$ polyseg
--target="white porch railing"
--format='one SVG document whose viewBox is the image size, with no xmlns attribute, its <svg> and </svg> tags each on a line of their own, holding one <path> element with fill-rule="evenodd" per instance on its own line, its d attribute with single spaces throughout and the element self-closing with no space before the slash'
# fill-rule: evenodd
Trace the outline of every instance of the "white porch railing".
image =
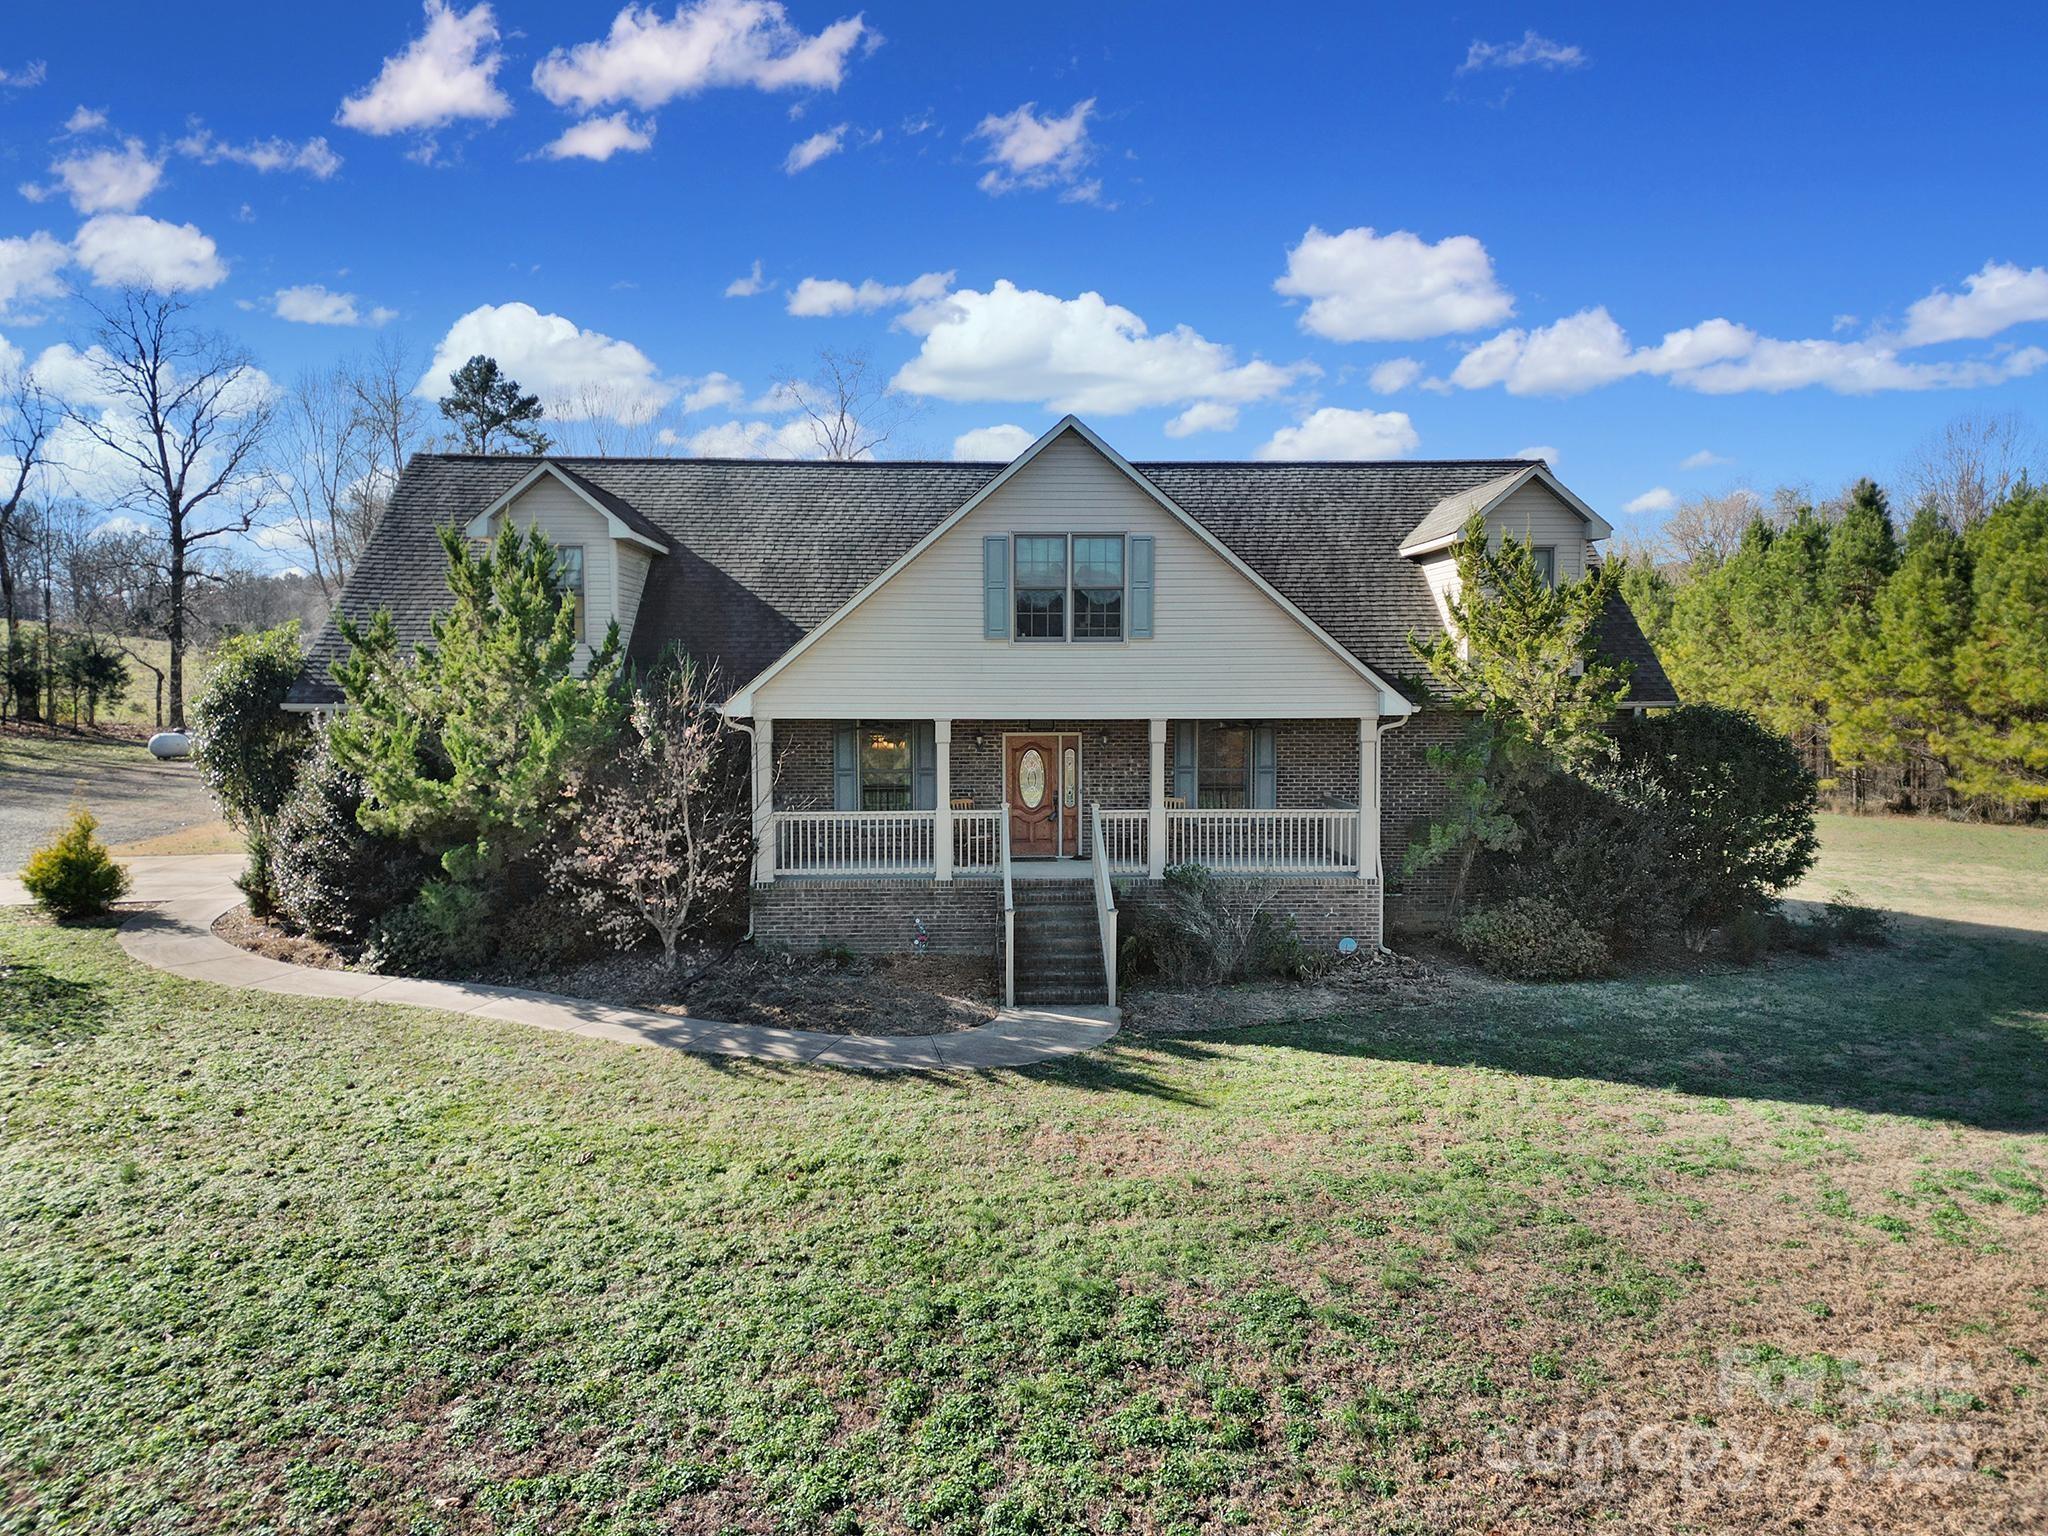
<svg viewBox="0 0 2048 1536">
<path fill-rule="evenodd" d="M 1004 817 L 1002 810 L 956 810 L 952 811 L 954 851 L 953 866 L 956 875 L 989 875 L 997 872 L 1000 859 L 1000 827 Z"/>
<path fill-rule="evenodd" d="M 1296 874 L 1356 873 L 1358 866 L 1359 812 L 1349 809 L 1167 810 L 1167 864 L 1194 863 L 1233 873 Z"/>
<path fill-rule="evenodd" d="M 1147 823 L 1149 813 L 1143 809 L 1104 809 L 1098 804 L 1092 808 L 1096 841 L 1100 843 L 1112 873 L 1123 875 L 1144 875 L 1147 870 Z"/>
<path fill-rule="evenodd" d="M 1104 833 L 1107 818 L 1098 802 L 1093 808 L 1095 832 L 1091 848 L 1091 866 L 1098 923 L 1098 936 L 1105 972 L 1105 999 L 1110 1008 L 1117 1004 L 1118 914 L 1113 892 L 1108 846 Z"/>
<path fill-rule="evenodd" d="M 773 815 L 777 873 L 793 875 L 930 875 L 934 870 L 934 813 L 927 811 L 847 812 L 812 811 L 780 811 Z"/>
</svg>

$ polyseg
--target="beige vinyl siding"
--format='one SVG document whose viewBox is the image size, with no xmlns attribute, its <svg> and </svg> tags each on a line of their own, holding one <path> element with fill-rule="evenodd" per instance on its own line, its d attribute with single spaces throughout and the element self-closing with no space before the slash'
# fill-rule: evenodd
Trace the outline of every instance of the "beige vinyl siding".
<svg viewBox="0 0 2048 1536">
<path fill-rule="evenodd" d="M 594 642 L 601 640 L 614 613 L 616 545 L 606 520 L 557 478 L 544 475 L 499 516 L 508 517 L 521 531 L 537 526 L 554 545 L 581 545 L 585 555 L 585 630 L 575 658 L 579 665 L 588 662 Z"/>
<path fill-rule="evenodd" d="M 1504 537 L 1527 540 L 1536 547 L 1551 546 L 1556 550 L 1555 571 L 1558 581 L 1577 580 L 1586 573 L 1589 546 L 1584 519 L 1546 486 L 1533 480 L 1513 493 L 1486 517 L 1491 543 L 1496 549 Z M 1450 624 L 1449 601 L 1459 586 L 1455 559 L 1450 549 L 1443 549 L 1418 558 L 1443 622 Z"/>
<path fill-rule="evenodd" d="M 1051 445 L 757 692 L 755 714 L 772 718 L 977 718 L 996 710 L 1006 718 L 1119 719 L 1150 717 L 1327 718 L 1377 714 L 1378 694 L 1370 682 L 1082 439 L 1069 433 Z M 1146 534 L 1156 539 L 1154 639 L 1113 642 L 1018 641 L 983 638 L 983 537 L 1020 534 Z"/>
<path fill-rule="evenodd" d="M 629 643 L 653 556 L 649 551 L 621 542 L 613 545 L 619 568 L 617 621 L 619 625 L 622 644 Z"/>
<path fill-rule="evenodd" d="M 1556 550 L 1556 573 L 1559 581 L 1579 579 L 1585 573 L 1587 544 L 1585 520 L 1544 485 L 1534 479 L 1517 490 L 1488 515 L 1487 523 L 1492 542 L 1497 546 L 1503 536 L 1525 539 L 1537 546 L 1553 546 Z"/>
</svg>

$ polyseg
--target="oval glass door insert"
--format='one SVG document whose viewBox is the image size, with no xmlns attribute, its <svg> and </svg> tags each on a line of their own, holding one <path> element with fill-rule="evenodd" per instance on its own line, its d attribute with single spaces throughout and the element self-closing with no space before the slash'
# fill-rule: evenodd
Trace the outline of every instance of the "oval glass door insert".
<svg viewBox="0 0 2048 1536">
<path fill-rule="evenodd" d="M 1036 809 L 1043 803 L 1046 789 L 1046 767 L 1040 751 L 1035 748 L 1027 748 L 1020 758 L 1018 769 L 1018 791 L 1025 809 Z"/>
</svg>

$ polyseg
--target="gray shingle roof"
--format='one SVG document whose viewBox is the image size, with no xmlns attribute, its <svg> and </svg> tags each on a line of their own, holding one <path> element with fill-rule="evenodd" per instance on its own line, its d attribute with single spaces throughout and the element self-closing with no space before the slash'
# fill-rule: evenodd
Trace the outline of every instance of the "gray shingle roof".
<svg viewBox="0 0 2048 1536">
<path fill-rule="evenodd" d="M 1515 470 L 1445 497 L 1434 506 L 1403 538 L 1402 547 L 1416 549 L 1458 535 L 1473 513 L 1503 493 L 1514 480 L 1529 467 L 1526 463 Z"/>
<path fill-rule="evenodd" d="M 566 458 L 553 461 L 601 495 L 623 504 L 668 543 L 671 553 L 653 560 L 628 654 L 649 663 L 671 642 L 718 666 L 734 687 L 756 675 L 1003 470 L 1004 465 L 903 461 L 852 464 L 774 461 Z M 1135 467 L 1335 639 L 1392 683 L 1418 670 L 1405 637 L 1441 627 L 1420 567 L 1397 553 L 1403 538 L 1444 499 L 1521 469 L 1520 461 L 1372 463 L 1153 463 Z M 422 454 L 413 459 L 337 608 L 353 619 L 390 607 L 402 643 L 418 643 L 447 597 L 436 527 L 469 521 L 533 470 L 531 457 Z M 346 649 L 331 622 L 316 640 L 291 702 L 310 705 L 339 701 L 328 670 Z M 1638 661 L 1636 695 L 1668 699 L 1669 689 L 1625 607 L 1611 625 L 1615 653 Z"/>
</svg>

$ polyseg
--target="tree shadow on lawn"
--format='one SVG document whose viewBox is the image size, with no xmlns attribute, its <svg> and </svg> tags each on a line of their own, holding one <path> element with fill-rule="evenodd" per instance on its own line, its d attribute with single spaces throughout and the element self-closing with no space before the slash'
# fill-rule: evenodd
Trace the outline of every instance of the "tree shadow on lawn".
<svg viewBox="0 0 2048 1536">
<path fill-rule="evenodd" d="M 58 976 L 30 962 L 0 963 L 0 1035 L 18 1041 L 46 1044 L 91 1037 L 101 1030 L 111 1010 L 104 987 L 96 983 L 78 981 Z"/>
<path fill-rule="evenodd" d="M 2048 1132 L 2048 940 L 2020 930 L 1915 917 L 1900 923 L 1896 943 L 1882 948 L 1841 949 L 1826 958 L 1793 957 L 1702 975 L 1652 975 L 1595 983 L 1492 987 L 1419 1006 L 1266 1024 L 1231 1033 L 1231 1040 L 1334 1055 L 1497 1070 L 1558 1079 L 1591 1079 L 1712 1097 L 1790 1101 L 1955 1122 L 1989 1131 Z"/>
</svg>

